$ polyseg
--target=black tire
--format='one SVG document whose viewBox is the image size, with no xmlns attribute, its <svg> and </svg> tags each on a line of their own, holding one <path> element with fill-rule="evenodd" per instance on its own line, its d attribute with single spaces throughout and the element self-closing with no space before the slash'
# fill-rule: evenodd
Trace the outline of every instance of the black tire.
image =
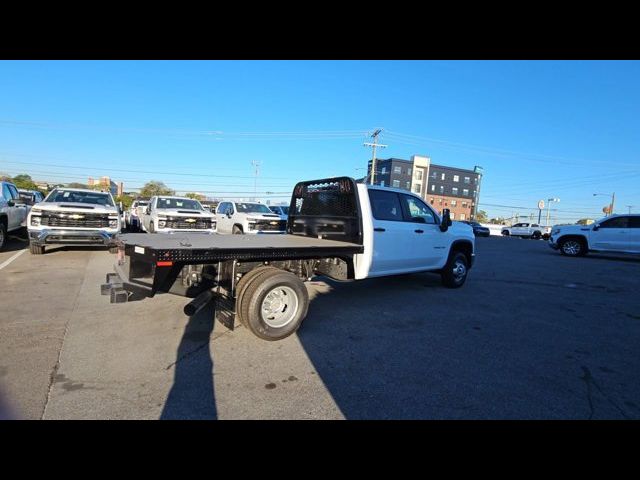
<svg viewBox="0 0 640 480">
<path fill-rule="evenodd" d="M 30 253 L 36 255 L 41 255 L 45 253 L 45 247 L 41 245 L 30 243 Z"/>
<path fill-rule="evenodd" d="M 575 237 L 569 237 L 567 238 L 563 238 L 558 241 L 559 250 L 562 255 L 573 257 L 584 256 L 588 253 L 588 248 L 586 243 L 584 239 L 579 238 Z"/>
<path fill-rule="evenodd" d="M 240 309 L 247 286 L 255 279 L 263 273 L 269 271 L 273 274 L 282 271 L 278 269 L 267 265 L 264 265 L 257 267 L 243 275 L 235 288 L 236 308 L 236 316 L 239 322 L 244 325 L 245 323 Z"/>
<path fill-rule="evenodd" d="M 4 247 L 6 243 L 7 239 L 7 228 L 3 220 L 0 220 L 0 249 L 1 251 Z"/>
<path fill-rule="evenodd" d="M 500 233 L 504 236 L 510 236 L 510 234 L 508 230 L 504 230 Z"/>
<path fill-rule="evenodd" d="M 444 286 L 448 288 L 459 288 L 464 284 L 468 275 L 469 263 L 465 254 L 459 251 L 453 251 L 450 255 L 446 265 L 444 267 L 441 272 L 441 279 Z"/>
<path fill-rule="evenodd" d="M 243 234 L 243 232 L 242 228 L 237 225 L 234 225 L 232 229 L 232 233 L 235 234 Z"/>
<path fill-rule="evenodd" d="M 153 222 L 150 222 L 149 227 L 149 233 L 151 233 L 151 234 L 155 233 L 154 225 Z"/>
<path fill-rule="evenodd" d="M 306 316 L 309 302 L 307 290 L 303 282 L 293 274 L 281 270 L 274 272 L 269 270 L 263 272 L 250 281 L 243 295 L 243 299 L 239 307 L 245 326 L 255 335 L 265 340 L 273 341 L 282 339 L 294 333 L 299 327 Z M 269 308 L 273 306 L 267 314 L 263 313 L 263 307 Z M 271 297 L 270 303 L 267 297 Z"/>
<path fill-rule="evenodd" d="M 542 235 L 540 231 L 534 231 L 531 237 L 531 238 L 535 240 L 539 240 L 540 239 Z"/>
</svg>

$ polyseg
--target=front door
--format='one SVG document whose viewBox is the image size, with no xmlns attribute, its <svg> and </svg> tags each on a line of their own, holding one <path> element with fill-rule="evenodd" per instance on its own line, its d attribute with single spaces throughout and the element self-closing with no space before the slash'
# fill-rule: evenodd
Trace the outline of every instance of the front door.
<svg viewBox="0 0 640 480">
<path fill-rule="evenodd" d="M 437 217 L 433 211 L 420 199 L 412 195 L 402 194 L 401 199 L 403 204 L 404 216 L 405 221 L 411 225 L 408 242 L 409 242 L 410 262 L 415 268 L 424 269 L 430 269 L 439 267 L 445 254 L 446 248 L 446 237 L 440 230 Z"/>
<path fill-rule="evenodd" d="M 599 223 L 597 230 L 592 230 L 590 234 L 590 241 L 592 248 L 597 250 L 620 251 L 628 250 L 630 246 L 630 238 L 629 217 L 623 216 L 612 218 Z"/>
</svg>

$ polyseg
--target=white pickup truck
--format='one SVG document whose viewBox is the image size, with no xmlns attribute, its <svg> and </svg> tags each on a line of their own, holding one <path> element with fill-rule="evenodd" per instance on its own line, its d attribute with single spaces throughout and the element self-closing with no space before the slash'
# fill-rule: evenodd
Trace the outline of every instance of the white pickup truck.
<svg viewBox="0 0 640 480">
<path fill-rule="evenodd" d="M 268 340 L 282 339 L 296 331 L 305 317 L 309 306 L 308 294 L 303 282 L 317 275 L 323 275 L 338 281 L 346 281 L 419 272 L 438 272 L 445 287 L 458 288 L 464 284 L 475 256 L 475 240 L 472 228 L 464 223 L 451 224 L 448 208 L 440 216 L 418 196 L 403 190 L 360 184 L 348 176 L 297 183 L 293 191 L 285 235 L 164 235 L 124 234 L 115 239 L 118 250 L 114 273 L 107 274 L 107 282 L 101 286 L 101 294 L 110 295 L 112 304 L 168 292 L 195 298 L 183 308 L 186 315 L 194 315 L 212 300 L 216 301 L 215 318 L 232 330 L 236 318 L 258 337 Z"/>
<path fill-rule="evenodd" d="M 21 197 L 18 190 L 14 184 L 6 181 L 0 181 L 0 250 L 2 250 L 7 240 L 7 234 L 20 229 L 25 226 L 27 217 L 29 211 L 29 207 Z"/>
<path fill-rule="evenodd" d="M 167 196 L 153 196 L 144 210 L 142 217 L 142 226 L 143 230 L 149 233 L 173 233 L 187 232 L 214 233 L 216 230 L 216 219 L 215 215 L 204 209 L 199 201 L 185 197 Z"/>
<path fill-rule="evenodd" d="M 510 227 L 503 227 L 501 232 L 503 236 L 515 236 L 536 239 L 542 238 L 547 239 L 551 231 L 551 227 L 544 226 L 534 223 L 522 222 L 524 223 L 517 223 Z"/>
<path fill-rule="evenodd" d="M 640 214 L 622 214 L 605 217 L 590 225 L 578 225 L 554 226 L 549 239 L 549 246 L 554 249 L 558 249 L 563 255 L 572 256 L 584 256 L 590 251 L 640 254 Z"/>
<path fill-rule="evenodd" d="M 240 202 L 224 201 L 219 203 L 216 212 L 218 226 L 217 233 L 247 234 L 265 234 L 284 233 L 286 228 L 286 220 L 283 220 L 280 215 L 273 212 L 264 204 L 253 202 Z"/>
<path fill-rule="evenodd" d="M 35 254 L 44 254 L 46 245 L 98 245 L 109 246 L 112 237 L 121 231 L 120 212 L 110 193 L 83 189 L 63 188 L 56 188 L 41 202 L 33 206 L 28 216 L 27 225 L 30 244 L 30 253 Z"/>
</svg>

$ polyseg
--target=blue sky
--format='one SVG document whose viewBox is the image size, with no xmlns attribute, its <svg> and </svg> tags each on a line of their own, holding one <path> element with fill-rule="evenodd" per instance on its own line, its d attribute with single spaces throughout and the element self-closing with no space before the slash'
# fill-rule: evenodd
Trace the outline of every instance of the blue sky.
<svg viewBox="0 0 640 480">
<path fill-rule="evenodd" d="M 260 197 L 285 200 L 296 181 L 338 175 L 362 176 L 372 151 L 362 146 L 367 132 L 382 126 L 382 141 L 389 146 L 378 156 L 408 158 L 413 154 L 429 155 L 434 163 L 469 168 L 479 164 L 485 169 L 480 206 L 492 216 L 528 215 L 540 199 L 561 198 L 551 216 L 558 223 L 585 217 L 599 218 L 607 197 L 593 197 L 592 193 L 616 193 L 616 212 L 640 211 L 640 88 L 640 62 L 584 61 L 151 61 L 1 61 L 0 66 L 0 173 L 29 173 L 35 179 L 86 182 L 87 176 L 109 175 L 130 190 L 154 178 L 179 191 L 203 191 L 212 196 L 254 196 L 253 159 L 261 162 L 257 188 Z"/>
</svg>

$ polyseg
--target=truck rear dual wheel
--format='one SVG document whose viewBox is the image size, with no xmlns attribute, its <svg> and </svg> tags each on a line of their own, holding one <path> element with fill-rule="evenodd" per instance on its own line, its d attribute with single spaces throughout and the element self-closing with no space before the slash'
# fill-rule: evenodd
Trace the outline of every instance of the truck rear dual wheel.
<svg viewBox="0 0 640 480">
<path fill-rule="evenodd" d="M 441 277 L 443 285 L 449 288 L 459 288 L 465 283 L 468 273 L 469 263 L 465 254 L 455 250 L 450 256 L 445 266 L 441 272 Z"/>
<path fill-rule="evenodd" d="M 303 282 L 293 274 L 273 267 L 267 267 L 250 278 L 243 287 L 237 299 L 237 311 L 241 322 L 254 334 L 260 338 L 273 341 L 282 339 L 294 333 L 299 327 L 306 316 L 309 302 L 307 290 Z"/>
</svg>

